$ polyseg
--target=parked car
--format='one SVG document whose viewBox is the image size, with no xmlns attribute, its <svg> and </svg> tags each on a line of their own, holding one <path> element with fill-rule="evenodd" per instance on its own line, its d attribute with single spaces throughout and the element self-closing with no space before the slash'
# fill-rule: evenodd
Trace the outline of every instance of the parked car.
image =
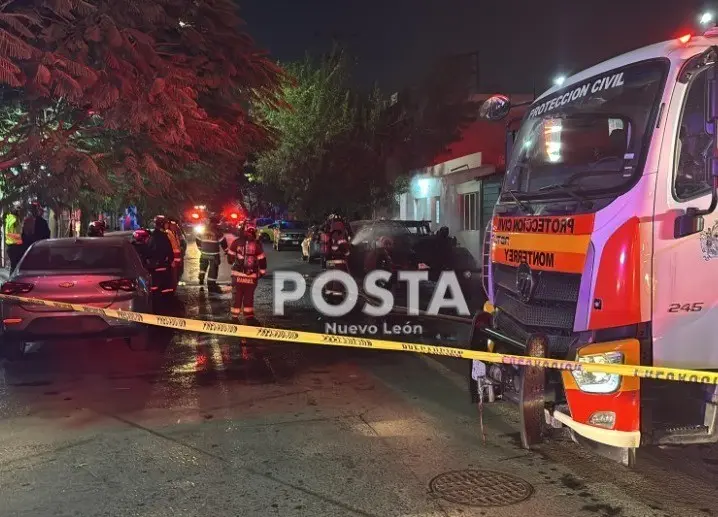
<svg viewBox="0 0 718 517">
<path fill-rule="evenodd" d="M 300 221 L 281 221 L 275 224 L 274 233 L 273 246 L 275 250 L 280 251 L 287 248 L 301 248 L 301 244 L 307 235 L 308 227 L 307 223 Z"/>
<path fill-rule="evenodd" d="M 257 237 L 260 241 L 265 242 L 274 242 L 274 231 L 276 227 L 276 224 L 274 220 L 270 218 L 259 218 L 254 221 L 255 225 L 257 229 Z"/>
<path fill-rule="evenodd" d="M 356 221 L 349 224 L 356 229 L 351 244 L 351 250 L 349 260 L 349 270 L 355 276 L 362 276 L 379 267 L 378 261 L 381 254 L 378 253 L 382 239 L 387 238 L 392 241 L 392 260 L 403 269 L 413 270 L 419 268 L 412 245 L 412 234 L 402 221 L 386 220 L 377 220 L 375 221 Z"/>
<path fill-rule="evenodd" d="M 152 312 L 151 277 L 131 244 L 124 239 L 88 238 L 64 238 L 39 241 L 31 246 L 8 281 L 0 287 L 1 293 L 67 303 L 75 303 L 99 308 L 143 312 Z M 111 337 L 124 338 L 133 349 L 146 349 L 148 345 L 147 328 L 140 323 L 110 318 L 100 313 L 90 314 L 26 303 L 0 302 L 2 317 L 2 349 L 6 356 L 17 358 L 22 356 L 27 342 L 46 341 L 76 337 L 86 338 Z"/>
<path fill-rule="evenodd" d="M 310 262 L 321 257 L 321 246 L 320 235 L 318 226 L 311 226 L 308 231 L 307 235 L 301 244 L 302 252 L 302 260 Z"/>
</svg>

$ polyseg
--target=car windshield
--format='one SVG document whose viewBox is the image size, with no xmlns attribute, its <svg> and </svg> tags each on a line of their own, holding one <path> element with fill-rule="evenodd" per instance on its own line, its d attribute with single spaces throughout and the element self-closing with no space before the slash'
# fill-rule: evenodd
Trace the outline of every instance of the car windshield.
<svg viewBox="0 0 718 517">
<path fill-rule="evenodd" d="M 383 236 L 389 236 L 406 235 L 417 232 L 410 231 L 409 227 L 403 224 L 399 223 L 383 223 L 375 225 L 375 231 L 378 235 Z"/>
<path fill-rule="evenodd" d="M 307 223 L 303 222 L 293 221 L 283 221 L 280 225 L 281 230 L 307 230 Z"/>
<path fill-rule="evenodd" d="M 617 69 L 570 85 L 550 96 L 540 100 L 530 107 L 515 141 L 504 184 L 503 190 L 528 197 L 549 192 L 561 194 L 569 187 L 585 192 L 604 190 L 622 190 L 638 173 L 649 137 L 662 87 L 666 64 L 659 61 L 649 61 Z"/>
<path fill-rule="evenodd" d="M 65 245 L 58 245 L 50 246 L 33 247 L 23 259 L 19 266 L 21 270 L 43 271 L 58 270 L 76 270 L 80 271 L 112 269 L 122 269 L 125 262 L 125 255 L 121 246 L 101 246 Z"/>
<path fill-rule="evenodd" d="M 418 222 L 419 223 L 412 223 L 408 222 L 404 224 L 404 225 L 410 233 L 420 235 L 430 235 L 431 233 L 430 228 L 426 224 Z"/>
</svg>

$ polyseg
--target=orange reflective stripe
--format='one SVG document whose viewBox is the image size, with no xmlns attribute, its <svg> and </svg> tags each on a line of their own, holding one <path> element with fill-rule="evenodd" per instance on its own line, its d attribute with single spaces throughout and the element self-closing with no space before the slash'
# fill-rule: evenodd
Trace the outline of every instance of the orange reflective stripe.
<svg viewBox="0 0 718 517">
<path fill-rule="evenodd" d="M 583 214 L 574 216 L 537 216 L 515 217 L 494 217 L 492 220 L 492 232 L 503 232 L 562 235 L 589 235 L 593 232 L 595 216 L 594 214 Z"/>
<path fill-rule="evenodd" d="M 543 251 L 521 250 L 495 248 L 491 252 L 491 261 L 498 263 L 513 266 L 517 266 L 522 263 L 527 263 L 532 269 L 550 271 L 581 274 L 583 271 L 587 254 L 579 253 L 545 252 Z"/>
</svg>

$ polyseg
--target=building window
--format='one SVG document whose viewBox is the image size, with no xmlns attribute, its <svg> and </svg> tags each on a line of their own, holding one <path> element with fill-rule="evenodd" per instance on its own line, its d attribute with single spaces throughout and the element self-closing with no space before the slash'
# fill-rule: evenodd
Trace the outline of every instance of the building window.
<svg viewBox="0 0 718 517">
<path fill-rule="evenodd" d="M 435 217 L 434 222 L 437 224 L 441 223 L 440 222 L 440 197 L 435 197 L 434 200 L 435 213 L 434 215 Z"/>
<path fill-rule="evenodd" d="M 462 224 L 461 231 L 475 231 L 479 229 L 478 214 L 478 200 L 479 192 L 474 192 L 472 193 L 461 195 L 460 201 L 460 205 L 462 212 Z"/>
</svg>

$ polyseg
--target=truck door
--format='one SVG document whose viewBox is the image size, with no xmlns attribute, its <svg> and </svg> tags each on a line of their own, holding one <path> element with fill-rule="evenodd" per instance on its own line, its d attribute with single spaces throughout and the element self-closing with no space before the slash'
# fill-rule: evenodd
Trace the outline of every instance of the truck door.
<svg viewBox="0 0 718 517">
<path fill-rule="evenodd" d="M 715 328 L 718 316 L 718 219 L 715 212 L 705 216 L 704 231 L 680 238 L 674 236 L 675 217 L 684 213 L 688 207 L 707 208 L 711 200 L 710 178 L 706 162 L 712 151 L 710 129 L 706 127 L 706 108 L 707 72 L 703 71 L 695 76 L 687 85 L 677 84 L 668 112 L 660 160 L 655 205 L 653 281 L 653 364 L 700 369 L 718 368 L 718 333 Z M 680 95 L 681 88 L 688 88 L 685 97 Z"/>
</svg>

